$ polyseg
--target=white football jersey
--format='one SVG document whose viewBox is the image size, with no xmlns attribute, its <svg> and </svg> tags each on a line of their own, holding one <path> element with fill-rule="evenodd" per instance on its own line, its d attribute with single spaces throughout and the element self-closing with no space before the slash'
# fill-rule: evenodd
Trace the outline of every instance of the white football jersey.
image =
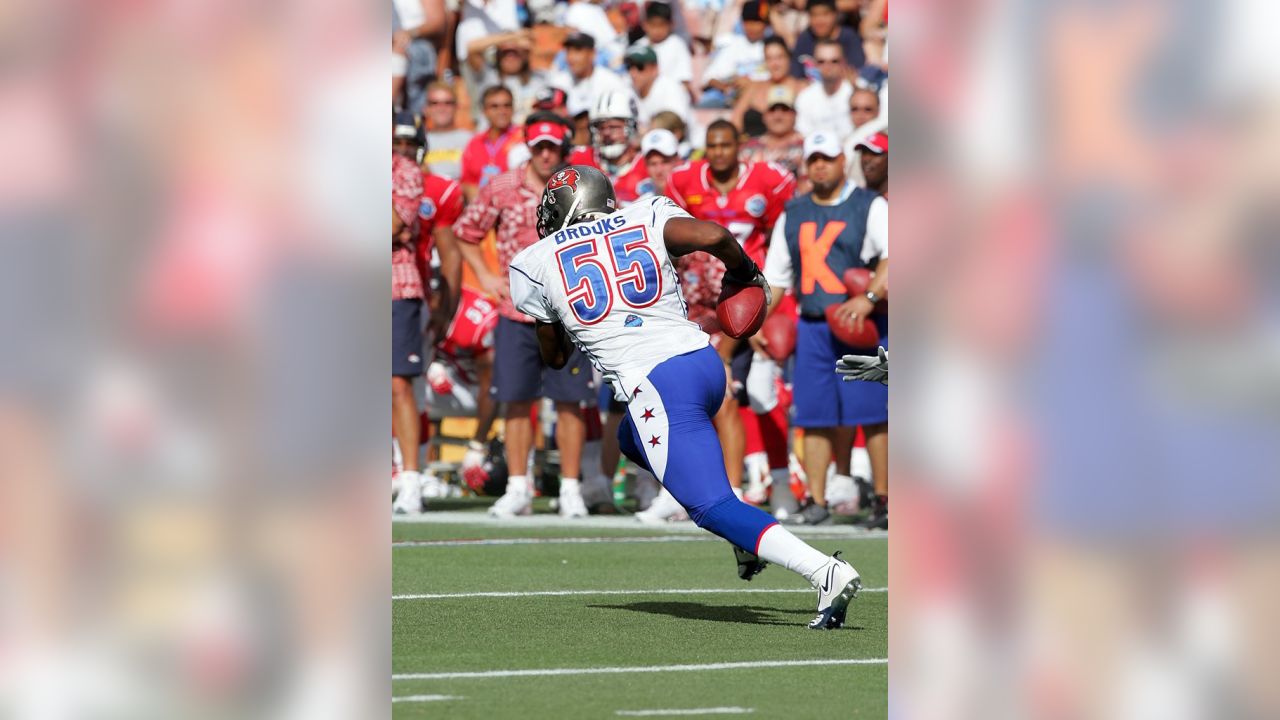
<svg viewBox="0 0 1280 720">
<path fill-rule="evenodd" d="M 642 198 L 628 207 L 600 219 L 569 226 L 521 251 L 511 262 L 509 271 L 512 302 L 518 310 L 541 321 L 562 323 L 579 350 L 585 353 L 613 386 L 618 400 L 626 402 L 652 369 L 669 358 L 708 346 L 710 337 L 688 319 L 676 272 L 665 247 L 663 229 L 669 218 L 690 216 L 665 196 Z"/>
</svg>

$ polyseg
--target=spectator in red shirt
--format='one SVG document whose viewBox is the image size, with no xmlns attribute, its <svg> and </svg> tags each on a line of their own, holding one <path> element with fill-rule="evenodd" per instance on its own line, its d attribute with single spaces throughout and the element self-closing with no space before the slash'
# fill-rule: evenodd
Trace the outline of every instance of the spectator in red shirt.
<svg viewBox="0 0 1280 720">
<path fill-rule="evenodd" d="M 512 145 L 522 142 L 521 128 L 513 124 L 513 97 L 510 90 L 500 84 L 487 88 L 482 95 L 482 110 L 489 128 L 476 134 L 463 151 L 461 180 L 464 196 L 469 203 L 474 199 L 479 189 L 487 185 L 493 177 L 508 170 L 507 157 Z"/>
<path fill-rule="evenodd" d="M 511 301 L 507 275 L 492 272 L 484 261 L 479 244 L 490 230 L 496 230 L 499 263 L 504 269 L 519 251 L 539 241 L 536 225 L 536 212 L 546 183 L 567 158 L 571 147 L 571 136 L 563 124 L 550 120 L 539 120 L 523 128 L 531 156 L 527 162 L 496 176 L 479 193 L 454 226 L 463 257 L 475 272 L 484 290 L 499 299 L 499 318 L 494 337 L 495 361 L 491 392 L 495 400 L 505 403 L 506 457 L 510 474 L 505 494 L 489 509 L 491 514 L 502 519 L 531 512 L 532 485 L 525 471 L 533 444 L 533 424 L 530 417 L 534 402 L 545 396 L 555 402 L 557 417 L 556 439 L 561 461 L 560 514 L 566 517 L 585 517 L 587 512 L 580 488 L 582 450 L 587 432 L 578 406 L 595 398 L 592 368 L 584 353 L 576 353 L 568 365 L 556 371 L 542 363 L 532 319 L 517 311 Z"/>
</svg>

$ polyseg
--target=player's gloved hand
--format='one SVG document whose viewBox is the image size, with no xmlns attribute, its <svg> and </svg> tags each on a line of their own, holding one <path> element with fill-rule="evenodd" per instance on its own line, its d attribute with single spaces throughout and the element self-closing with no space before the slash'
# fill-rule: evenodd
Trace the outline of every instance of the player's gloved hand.
<svg viewBox="0 0 1280 720">
<path fill-rule="evenodd" d="M 878 357 L 855 355 L 845 355 L 837 362 L 836 371 L 845 381 L 860 380 L 875 382 L 887 385 L 888 379 L 888 363 L 887 352 L 882 346 L 878 351 Z"/>
<path fill-rule="evenodd" d="M 763 273 L 756 263 L 743 251 L 742 260 L 735 269 L 726 269 L 725 277 L 737 283 L 745 285 L 757 285 L 763 289 L 765 297 L 766 307 L 771 304 L 772 298 L 771 290 Z"/>
</svg>

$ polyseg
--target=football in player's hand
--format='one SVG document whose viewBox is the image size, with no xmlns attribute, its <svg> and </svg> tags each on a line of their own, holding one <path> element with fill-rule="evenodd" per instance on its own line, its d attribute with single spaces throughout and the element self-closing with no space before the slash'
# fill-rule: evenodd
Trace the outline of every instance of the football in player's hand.
<svg viewBox="0 0 1280 720">
<path fill-rule="evenodd" d="M 836 339 L 849 346 L 856 348 L 873 348 L 879 345 L 880 338 L 877 326 L 870 318 L 863 318 L 862 329 L 859 333 L 854 322 L 847 323 L 839 321 L 835 314 L 841 303 L 834 303 L 826 308 L 825 314 L 829 326 Z"/>
<path fill-rule="evenodd" d="M 795 318 L 787 315 L 782 312 L 776 312 L 765 321 L 761 330 L 761 336 L 767 343 L 764 350 L 776 363 L 783 363 L 791 355 L 795 348 L 797 331 Z"/>
<path fill-rule="evenodd" d="M 867 268 L 849 268 L 843 274 L 842 279 L 850 297 L 855 297 L 866 293 L 875 274 Z M 887 312 L 887 297 L 876 303 L 874 310 L 877 313 Z"/>
<path fill-rule="evenodd" d="M 743 338 L 754 334 L 760 329 L 764 321 L 767 309 L 764 289 L 757 285 L 745 285 L 733 282 L 726 278 L 723 283 L 716 310 L 716 315 L 723 332 L 733 338 Z"/>
</svg>

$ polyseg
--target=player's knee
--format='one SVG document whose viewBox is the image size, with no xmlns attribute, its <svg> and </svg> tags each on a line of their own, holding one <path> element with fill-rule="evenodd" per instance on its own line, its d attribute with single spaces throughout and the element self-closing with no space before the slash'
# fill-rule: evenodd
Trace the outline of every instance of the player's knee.
<svg viewBox="0 0 1280 720">
<path fill-rule="evenodd" d="M 729 493 L 702 504 L 690 507 L 686 506 L 690 518 L 698 526 L 705 529 L 714 530 L 719 522 L 734 505 L 741 503 L 733 493 Z"/>
</svg>

